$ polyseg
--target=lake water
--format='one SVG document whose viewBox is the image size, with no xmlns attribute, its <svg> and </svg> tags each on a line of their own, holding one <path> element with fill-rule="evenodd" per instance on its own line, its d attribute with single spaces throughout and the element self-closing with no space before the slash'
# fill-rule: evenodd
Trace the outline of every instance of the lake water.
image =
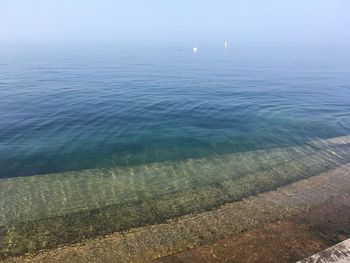
<svg viewBox="0 0 350 263">
<path fill-rule="evenodd" d="M 350 53 L 331 50 L 271 49 L 244 49 L 202 48 L 194 55 L 191 48 L 126 48 L 98 47 L 4 48 L 0 50 L 0 230 L 3 236 L 0 246 L 0 257 L 79 241 L 85 238 L 163 221 L 181 215 L 206 210 L 297 180 L 323 172 L 350 161 Z"/>
<path fill-rule="evenodd" d="M 192 158 L 298 144 L 317 138 L 327 138 L 350 134 L 350 57 L 330 51 L 296 50 L 262 50 L 210 48 L 202 49 L 194 56 L 191 49 L 164 48 L 70 47 L 58 48 L 6 49 L 0 50 L 0 177 L 23 176 L 119 165 L 135 164 Z"/>
</svg>

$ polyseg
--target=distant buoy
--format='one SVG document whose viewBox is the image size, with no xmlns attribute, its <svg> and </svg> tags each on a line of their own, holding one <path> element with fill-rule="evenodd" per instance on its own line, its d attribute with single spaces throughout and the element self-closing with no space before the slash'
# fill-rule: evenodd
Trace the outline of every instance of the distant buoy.
<svg viewBox="0 0 350 263">
<path fill-rule="evenodd" d="M 228 42 L 226 40 L 224 43 L 224 47 L 227 48 L 228 48 Z"/>
<path fill-rule="evenodd" d="M 193 47 L 193 52 L 196 53 L 197 53 L 198 50 L 197 47 Z"/>
</svg>

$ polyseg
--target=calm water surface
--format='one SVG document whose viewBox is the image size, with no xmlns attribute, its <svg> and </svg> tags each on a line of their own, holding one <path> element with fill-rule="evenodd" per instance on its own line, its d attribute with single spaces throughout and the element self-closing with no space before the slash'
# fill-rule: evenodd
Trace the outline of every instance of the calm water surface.
<svg viewBox="0 0 350 263">
<path fill-rule="evenodd" d="M 0 50 L 0 177 L 14 177 L 122 165 L 139 164 L 169 160 L 178 160 L 300 144 L 313 139 L 328 138 L 350 134 L 350 61 L 346 52 L 303 50 L 261 50 L 209 48 L 200 49 L 194 56 L 190 48 L 162 48 L 72 47 L 57 48 L 4 48 Z"/>
<path fill-rule="evenodd" d="M 225 204 L 330 170 L 350 162 L 350 53 L 337 51 L 244 49 L 200 48 L 195 56 L 190 48 L 125 48 L 100 47 L 0 48 L 0 258 L 80 242 L 85 239 L 144 226 L 167 222 L 169 218 L 215 209 Z M 229 226 L 222 234 L 231 235 Z M 177 241 L 183 244 L 186 233 Z M 216 236 L 214 227 L 210 239 Z"/>
</svg>

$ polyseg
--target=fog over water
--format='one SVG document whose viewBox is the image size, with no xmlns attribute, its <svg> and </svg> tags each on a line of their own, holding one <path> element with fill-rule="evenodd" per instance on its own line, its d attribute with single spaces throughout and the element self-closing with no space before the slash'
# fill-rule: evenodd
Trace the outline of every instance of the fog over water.
<svg viewBox="0 0 350 263">
<path fill-rule="evenodd" d="M 235 46 L 314 47 L 340 48 L 349 46 L 350 40 L 350 33 L 348 27 L 350 23 L 350 2 L 345 0 L 325 1 L 312 0 L 282 1 L 273 0 L 265 1 L 252 0 L 246 1 L 234 1 L 224 0 L 219 2 L 206 0 L 176 1 L 163 1 L 159 0 L 143 1 L 138 0 L 130 1 L 99 1 L 95 0 L 87 1 L 78 0 L 74 1 L 55 1 L 31 0 L 27 1 L 11 0 L 2 0 L 0 4 L 0 43 L 14 44 L 41 43 L 85 43 L 94 44 L 103 43 L 135 45 L 196 45 L 200 46 L 209 45 L 222 45 L 226 39 Z"/>
<path fill-rule="evenodd" d="M 349 192 L 350 134 L 350 0 L 237 1 L 187 0 L 168 1 L 154 0 L 88 1 L 0 0 L 0 260 L 11 256 L 61 247 L 57 252 L 73 258 L 84 257 L 84 262 L 107 261 L 105 256 L 125 262 L 138 262 L 135 255 L 146 262 L 150 257 L 173 254 L 296 215 Z M 89 250 L 91 260 L 74 245 L 74 253 L 68 254 L 69 244 L 84 242 L 83 249 Z M 292 239 L 294 254 L 296 245 L 315 244 L 300 238 Z M 347 232 L 334 227 L 337 221 L 332 218 L 331 227 L 341 239 Z M 311 238 L 317 237 L 314 228 L 307 224 Z M 121 243 L 114 243 L 109 234 L 120 237 Z M 54 250 L 49 250 L 50 260 L 67 261 L 52 257 Z M 85 241 L 94 243 L 90 250 Z M 347 209 L 337 209 L 341 215 Z M 322 243 L 327 239 L 322 232 Z M 286 190 L 273 191 L 284 186 Z M 263 241 L 271 248 L 273 243 Z"/>
</svg>

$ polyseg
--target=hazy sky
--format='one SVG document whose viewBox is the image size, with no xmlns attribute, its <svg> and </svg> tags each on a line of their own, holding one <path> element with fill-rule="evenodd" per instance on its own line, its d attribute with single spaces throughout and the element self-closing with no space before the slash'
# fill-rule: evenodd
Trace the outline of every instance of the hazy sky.
<svg viewBox="0 0 350 263">
<path fill-rule="evenodd" d="M 0 0 L 0 43 L 59 43 L 63 42 L 106 43 L 168 44 L 210 44 L 229 40 L 237 45 L 290 46 L 350 46 L 350 0 L 239 0 L 175 0 L 171 1 L 163 0 L 13 0 Z"/>
</svg>

